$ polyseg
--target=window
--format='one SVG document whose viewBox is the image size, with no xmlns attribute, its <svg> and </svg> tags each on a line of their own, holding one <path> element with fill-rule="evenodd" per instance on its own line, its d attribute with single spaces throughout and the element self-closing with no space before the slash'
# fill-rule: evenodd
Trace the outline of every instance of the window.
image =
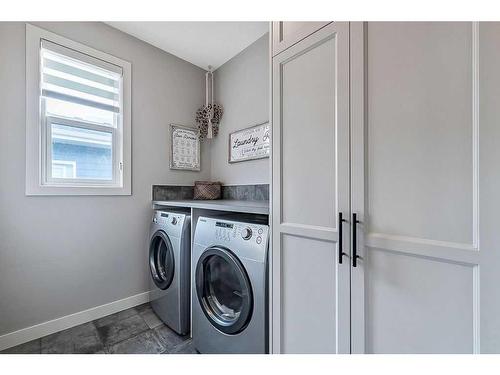
<svg viewBox="0 0 500 375">
<path fill-rule="evenodd" d="M 33 26 L 27 24 L 26 41 L 27 136 L 26 194 L 31 195 L 123 195 L 131 193 L 130 171 L 130 64 L 113 56 L 101 52 Z"/>
</svg>

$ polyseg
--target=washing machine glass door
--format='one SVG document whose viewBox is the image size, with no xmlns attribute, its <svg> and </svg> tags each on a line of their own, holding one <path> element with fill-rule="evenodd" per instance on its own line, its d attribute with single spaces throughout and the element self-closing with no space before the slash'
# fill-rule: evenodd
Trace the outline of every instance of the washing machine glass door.
<svg viewBox="0 0 500 375">
<path fill-rule="evenodd" d="M 175 268 L 174 256 L 171 242 L 167 234 L 161 229 L 154 233 L 151 239 L 149 253 L 149 260 L 151 275 L 153 280 L 157 287 L 164 290 L 169 287 L 173 279 Z"/>
<path fill-rule="evenodd" d="M 197 263 L 195 276 L 197 296 L 202 310 L 213 326 L 227 334 L 236 334 L 245 329 L 251 318 L 253 307 L 253 297 L 251 284 L 246 271 L 240 260 L 228 249 L 220 247 L 209 247 L 202 255 Z"/>
</svg>

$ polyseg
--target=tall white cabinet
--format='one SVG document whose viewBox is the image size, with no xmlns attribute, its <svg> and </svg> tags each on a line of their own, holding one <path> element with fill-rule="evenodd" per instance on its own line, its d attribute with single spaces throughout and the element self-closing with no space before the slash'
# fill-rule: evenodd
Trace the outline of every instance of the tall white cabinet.
<svg viewBox="0 0 500 375">
<path fill-rule="evenodd" d="M 500 235 L 497 219 L 500 208 L 499 118 L 500 56 L 496 44 L 500 38 L 499 23 L 439 22 L 294 24 L 282 23 L 273 26 L 272 89 L 273 135 L 271 312 L 272 350 L 277 353 L 461 353 L 500 352 L 500 296 L 497 291 L 500 280 Z M 286 34 L 281 30 L 303 30 L 302 34 L 290 32 Z"/>
</svg>

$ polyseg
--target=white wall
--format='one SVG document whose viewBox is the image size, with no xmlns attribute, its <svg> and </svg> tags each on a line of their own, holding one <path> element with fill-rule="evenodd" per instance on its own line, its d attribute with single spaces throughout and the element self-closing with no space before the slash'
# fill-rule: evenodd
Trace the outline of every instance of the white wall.
<svg viewBox="0 0 500 375">
<path fill-rule="evenodd" d="M 269 35 L 266 34 L 233 58 L 217 69 L 214 75 L 215 83 L 215 96 L 218 103 L 222 104 L 224 112 L 220 126 L 219 136 L 210 141 L 206 141 L 211 143 L 211 178 L 216 181 L 220 181 L 227 185 L 242 184 L 256 184 L 269 183 L 269 159 L 262 159 L 231 164 L 228 163 L 228 137 L 231 132 L 265 122 L 269 120 Z"/>
<path fill-rule="evenodd" d="M 168 165 L 168 123 L 193 125 L 195 111 L 204 102 L 204 72 L 195 66 L 101 23 L 36 23 L 40 27 L 132 62 L 132 196 L 112 197 L 25 197 L 25 23 L 4 23 L 0 24 L 0 83 L 0 246 L 0 335 L 146 291 L 148 286 L 146 250 L 151 203 L 151 184 L 192 184 L 195 179 L 210 179 L 210 154 L 206 144 L 202 153 L 202 172 L 170 171 Z M 267 120 L 265 113 L 254 121 Z"/>
</svg>

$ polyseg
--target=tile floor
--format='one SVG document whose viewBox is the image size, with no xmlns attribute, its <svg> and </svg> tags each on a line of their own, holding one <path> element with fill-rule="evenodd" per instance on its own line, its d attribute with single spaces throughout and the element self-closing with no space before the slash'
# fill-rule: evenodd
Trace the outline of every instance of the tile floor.
<svg viewBox="0 0 500 375">
<path fill-rule="evenodd" d="M 192 354 L 196 353 L 189 336 L 180 336 L 163 324 L 153 311 L 148 303 L 89 322 L 6 350 L 0 353 L 11 354 L 93 354 Z"/>
</svg>

